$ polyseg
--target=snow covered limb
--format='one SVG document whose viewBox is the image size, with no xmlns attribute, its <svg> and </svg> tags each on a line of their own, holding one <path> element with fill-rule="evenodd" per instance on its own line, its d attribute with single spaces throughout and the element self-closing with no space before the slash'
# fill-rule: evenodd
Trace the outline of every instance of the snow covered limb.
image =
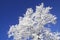
<svg viewBox="0 0 60 40">
<path fill-rule="evenodd" d="M 8 32 L 8 37 L 11 38 L 9 37 L 13 36 L 13 40 L 31 40 L 29 39 L 34 40 L 60 40 L 60 33 L 56 32 L 51 32 L 50 28 L 45 27 L 46 24 L 51 23 L 55 24 L 57 17 L 56 16 L 51 14 L 50 11 L 50 9 L 53 9 L 50 7 L 44 7 L 43 2 L 40 6 L 36 6 L 36 11 L 34 13 L 32 8 L 28 8 L 25 15 L 23 16 L 25 17 L 19 17 L 19 24 L 13 25 L 11 26 Z"/>
</svg>

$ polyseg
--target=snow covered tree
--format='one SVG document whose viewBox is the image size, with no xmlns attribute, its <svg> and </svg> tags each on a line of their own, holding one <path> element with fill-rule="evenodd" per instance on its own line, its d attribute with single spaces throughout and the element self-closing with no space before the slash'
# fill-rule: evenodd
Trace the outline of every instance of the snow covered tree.
<svg viewBox="0 0 60 40">
<path fill-rule="evenodd" d="M 24 17 L 19 17 L 19 23 L 15 25 L 12 25 L 9 30 L 8 33 L 8 34 L 9 39 L 12 35 L 13 36 L 13 40 L 60 40 L 60 33 L 58 32 L 51 32 L 51 29 L 44 26 L 49 23 L 55 24 L 57 17 L 54 15 L 50 13 L 50 9 L 53 9 L 50 7 L 44 7 L 43 3 L 42 2 L 40 6 L 36 6 L 36 9 L 34 13 L 32 8 L 28 8 L 26 12 L 26 14 L 24 14 Z"/>
</svg>

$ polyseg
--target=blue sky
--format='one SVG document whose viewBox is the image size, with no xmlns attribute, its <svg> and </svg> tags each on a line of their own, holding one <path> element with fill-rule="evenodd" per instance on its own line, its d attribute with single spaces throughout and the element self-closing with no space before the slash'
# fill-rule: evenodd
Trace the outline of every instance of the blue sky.
<svg viewBox="0 0 60 40">
<path fill-rule="evenodd" d="M 18 24 L 18 20 L 19 16 L 24 16 L 22 15 L 26 12 L 27 8 L 31 8 L 35 9 L 35 6 L 41 4 L 43 2 L 45 6 L 49 6 L 53 7 L 53 10 L 52 8 L 51 13 L 57 16 L 57 24 L 55 25 L 51 25 L 52 27 L 51 26 L 52 31 L 59 31 L 60 33 L 60 26 L 59 28 L 60 24 L 60 1 L 58 0 L 43 0 L 45 1 L 41 0 L 0 0 L 0 40 L 9 40 L 7 36 L 7 33 L 9 29 L 9 25 L 13 25 Z M 11 39 L 10 38 L 10 40 L 11 40 Z"/>
</svg>

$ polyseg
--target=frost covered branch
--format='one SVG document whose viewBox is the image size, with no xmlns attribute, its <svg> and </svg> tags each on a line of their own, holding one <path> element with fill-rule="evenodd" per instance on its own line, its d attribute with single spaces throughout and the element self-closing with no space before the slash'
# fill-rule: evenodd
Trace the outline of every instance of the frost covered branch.
<svg viewBox="0 0 60 40">
<path fill-rule="evenodd" d="M 55 24 L 57 18 L 56 17 L 56 16 L 51 14 L 50 11 L 51 7 L 44 7 L 43 2 L 40 6 L 36 6 L 36 11 L 34 13 L 32 8 L 28 8 L 25 15 L 23 16 L 25 17 L 19 17 L 19 24 L 13 25 L 11 26 L 8 32 L 8 37 L 11 38 L 9 37 L 13 36 L 13 40 L 30 40 L 28 39 L 35 40 L 60 40 L 60 33 L 56 32 L 51 32 L 50 28 L 45 27 L 44 25 L 49 24 L 47 23 L 51 23 Z"/>
</svg>

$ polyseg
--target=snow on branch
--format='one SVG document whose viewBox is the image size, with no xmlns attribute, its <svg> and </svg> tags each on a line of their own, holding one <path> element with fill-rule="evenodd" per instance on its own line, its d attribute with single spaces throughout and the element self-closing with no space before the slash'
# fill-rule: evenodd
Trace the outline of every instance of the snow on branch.
<svg viewBox="0 0 60 40">
<path fill-rule="evenodd" d="M 25 15 L 23 16 L 25 17 L 19 17 L 19 24 L 13 25 L 11 26 L 8 32 L 8 37 L 11 38 L 9 37 L 13 36 L 13 40 L 31 40 L 29 39 L 34 40 L 60 40 L 60 33 L 56 32 L 51 32 L 51 29 L 44 26 L 45 25 L 49 23 L 51 23 L 55 24 L 57 17 L 54 15 L 50 13 L 50 9 L 53 9 L 50 7 L 44 7 L 44 6 L 43 2 L 41 5 L 37 6 L 36 7 L 36 11 L 34 13 L 32 8 L 28 8 Z"/>
</svg>

